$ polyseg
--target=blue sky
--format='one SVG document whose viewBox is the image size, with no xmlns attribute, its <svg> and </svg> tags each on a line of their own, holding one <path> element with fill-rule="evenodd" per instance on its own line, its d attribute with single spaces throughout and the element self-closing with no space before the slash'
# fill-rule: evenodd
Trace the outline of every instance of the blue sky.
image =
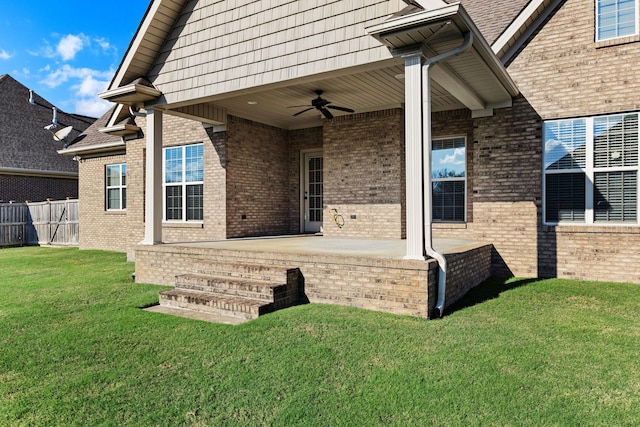
<svg viewBox="0 0 640 427">
<path fill-rule="evenodd" d="M 0 0 L 0 74 L 8 74 L 65 112 L 81 114 L 94 117 L 102 115 L 111 105 L 95 95 L 108 86 L 130 43 L 151 0 Z"/>
</svg>

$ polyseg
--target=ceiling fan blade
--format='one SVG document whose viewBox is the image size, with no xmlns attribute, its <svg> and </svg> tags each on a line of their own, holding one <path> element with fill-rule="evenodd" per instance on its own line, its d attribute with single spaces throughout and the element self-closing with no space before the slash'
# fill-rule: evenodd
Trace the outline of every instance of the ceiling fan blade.
<svg viewBox="0 0 640 427">
<path fill-rule="evenodd" d="M 337 106 L 333 106 L 329 105 L 326 107 L 332 109 L 342 111 L 353 113 L 356 111 L 354 110 L 349 108 Z"/>
<path fill-rule="evenodd" d="M 314 107 L 310 107 L 306 109 L 298 112 L 292 115 L 295 116 L 296 116 L 308 111 L 314 109 Z"/>
<path fill-rule="evenodd" d="M 333 117 L 333 115 L 325 108 L 320 108 L 321 113 L 328 119 L 332 119 Z"/>
</svg>

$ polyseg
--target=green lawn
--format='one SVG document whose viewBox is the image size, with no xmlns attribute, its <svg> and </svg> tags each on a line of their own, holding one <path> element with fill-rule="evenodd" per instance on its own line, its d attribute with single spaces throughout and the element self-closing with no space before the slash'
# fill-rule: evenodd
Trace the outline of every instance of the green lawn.
<svg viewBox="0 0 640 427">
<path fill-rule="evenodd" d="M 146 312 L 138 308 L 157 302 L 159 287 L 131 282 L 133 267 L 122 254 L 66 248 L 13 248 L 0 250 L 0 426 L 106 426 L 332 425 L 454 425 L 467 426 L 640 425 L 640 285 L 598 283 L 561 280 L 492 280 L 475 289 L 443 319 L 429 321 L 343 307 L 310 304 L 280 311 L 239 326 L 220 325 Z"/>
</svg>

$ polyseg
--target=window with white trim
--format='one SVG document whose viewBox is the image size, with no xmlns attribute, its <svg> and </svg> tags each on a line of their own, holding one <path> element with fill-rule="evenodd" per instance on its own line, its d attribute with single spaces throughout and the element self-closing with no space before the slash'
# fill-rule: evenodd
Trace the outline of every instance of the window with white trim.
<svg viewBox="0 0 640 427">
<path fill-rule="evenodd" d="M 453 137 L 433 139 L 432 144 L 432 217 L 433 221 L 460 222 L 465 221 L 466 205 L 466 145 L 465 137 Z"/>
<path fill-rule="evenodd" d="M 197 144 L 184 146 L 164 148 L 163 165 L 164 221 L 203 221 L 203 177 L 204 173 L 203 164 L 203 144 Z"/>
<path fill-rule="evenodd" d="M 596 0 L 596 41 L 602 41 L 637 34 L 638 10 L 638 0 Z"/>
<path fill-rule="evenodd" d="M 107 210 L 122 210 L 126 209 L 126 164 L 114 164 L 106 166 L 106 206 Z"/>
<path fill-rule="evenodd" d="M 638 224 L 638 153 L 639 149 L 638 112 L 612 115 L 563 120 L 545 121 L 543 128 L 544 154 L 544 221 L 549 224 L 566 223 L 603 224 Z"/>
</svg>

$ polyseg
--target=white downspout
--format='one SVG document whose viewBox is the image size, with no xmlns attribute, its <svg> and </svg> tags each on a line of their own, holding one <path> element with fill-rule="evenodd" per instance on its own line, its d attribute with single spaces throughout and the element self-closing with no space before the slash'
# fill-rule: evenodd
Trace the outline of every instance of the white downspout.
<svg viewBox="0 0 640 427">
<path fill-rule="evenodd" d="M 422 110 L 423 116 L 423 178 L 424 186 L 423 190 L 424 198 L 424 238 L 425 254 L 437 260 L 439 269 L 438 282 L 438 294 L 435 309 L 435 313 L 437 317 L 442 317 L 444 313 L 446 286 L 447 263 L 444 255 L 439 253 L 433 248 L 432 235 L 432 174 L 431 159 L 432 155 L 431 118 L 431 97 L 429 68 L 441 61 L 465 52 L 472 46 L 473 40 L 473 36 L 471 32 L 467 32 L 461 45 L 451 50 L 428 59 L 427 57 L 422 67 L 422 88 L 423 92 L 422 97 L 423 106 Z"/>
</svg>

